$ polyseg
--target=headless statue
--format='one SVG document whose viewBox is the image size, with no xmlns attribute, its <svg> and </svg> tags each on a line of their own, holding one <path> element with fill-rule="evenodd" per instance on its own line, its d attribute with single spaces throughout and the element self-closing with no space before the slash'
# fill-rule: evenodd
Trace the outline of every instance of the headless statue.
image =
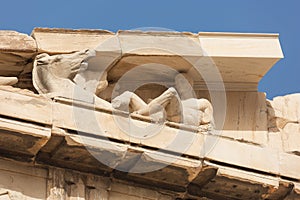
<svg viewBox="0 0 300 200">
<path fill-rule="evenodd" d="M 204 124 L 213 123 L 213 108 L 211 104 L 207 99 L 201 98 L 199 99 L 192 96 L 195 96 L 193 89 L 193 81 L 187 74 L 183 73 L 182 74 L 178 74 L 175 78 L 175 86 L 180 95 L 181 99 L 182 111 L 183 120 L 182 118 L 183 123 L 192 125 L 196 125 L 196 126 Z"/>
<path fill-rule="evenodd" d="M 167 119 L 175 122 L 198 126 L 201 125 L 211 123 L 213 122 L 213 109 L 211 103 L 206 99 L 189 98 L 188 94 L 189 90 L 188 88 L 182 87 L 185 78 L 181 75 L 175 77 L 175 87 L 183 92 L 182 96 L 186 99 L 180 100 L 176 89 L 172 87 L 168 89 L 159 96 L 151 101 L 147 104 L 138 96 L 135 93 L 127 91 L 112 100 L 112 104 L 115 109 L 117 109 L 146 116 L 159 112 L 163 109 L 165 109 L 166 113 L 171 113 Z"/>
</svg>

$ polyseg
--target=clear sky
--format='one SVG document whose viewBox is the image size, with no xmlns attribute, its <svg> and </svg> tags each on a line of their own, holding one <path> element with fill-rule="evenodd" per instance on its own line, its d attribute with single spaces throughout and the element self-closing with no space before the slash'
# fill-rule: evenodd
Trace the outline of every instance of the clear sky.
<svg viewBox="0 0 300 200">
<path fill-rule="evenodd" d="M 200 31 L 234 32 L 279 33 L 282 47 L 285 57 L 272 68 L 262 80 L 259 85 L 259 91 L 265 91 L 269 99 L 279 95 L 300 92 L 299 76 L 300 72 L 300 0 L 184 0 L 122 0 L 118 1 L 110 0 L 103 1 L 99 0 L 92 1 L 84 0 L 79 1 L 75 0 L 59 0 L 46 1 L 30 0 L 24 1 L 8 0 L 1 2 L 0 13 L 0 29 L 13 30 L 30 34 L 34 27 L 80 28 L 91 29 L 105 29 L 113 31 L 143 27 L 161 27 L 171 29 L 178 31 L 188 31 L 196 33 Z"/>
</svg>

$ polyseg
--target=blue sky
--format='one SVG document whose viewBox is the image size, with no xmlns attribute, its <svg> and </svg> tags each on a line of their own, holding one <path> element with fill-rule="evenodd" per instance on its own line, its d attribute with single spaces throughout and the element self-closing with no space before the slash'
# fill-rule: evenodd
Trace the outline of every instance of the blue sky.
<svg viewBox="0 0 300 200">
<path fill-rule="evenodd" d="M 298 92 L 300 92 L 299 76 L 300 72 L 300 11 L 300 0 L 198 0 L 183 1 L 169 0 L 152 0 L 148 1 L 138 0 L 103 1 L 99 0 L 95 1 L 79 1 L 75 0 L 71 1 L 62 0 L 42 1 L 32 0 L 22 1 L 10 0 L 1 2 L 0 13 L 0 29 L 13 30 L 30 34 L 34 27 L 82 28 L 91 29 L 104 29 L 115 31 L 122 29 L 132 29 L 140 27 L 161 27 L 181 31 L 200 32 L 198 31 L 237 32 L 279 33 L 282 47 L 285 57 L 272 68 L 262 80 L 259 85 L 259 91 L 263 91 L 267 93 L 267 97 L 271 99 L 275 96 Z"/>
</svg>

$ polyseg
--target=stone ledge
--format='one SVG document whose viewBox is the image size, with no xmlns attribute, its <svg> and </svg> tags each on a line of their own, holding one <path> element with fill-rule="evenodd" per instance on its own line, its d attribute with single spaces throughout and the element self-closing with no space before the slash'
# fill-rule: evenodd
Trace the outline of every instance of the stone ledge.
<svg viewBox="0 0 300 200">
<path fill-rule="evenodd" d="M 239 191 L 233 192 L 235 198 L 240 199 L 250 194 L 263 195 L 271 195 L 270 191 L 278 191 L 269 188 L 279 188 L 282 193 L 288 191 L 289 185 L 281 189 L 280 182 L 287 182 L 292 181 L 296 186 L 300 179 L 298 171 L 299 166 L 291 163 L 299 163 L 299 156 L 289 154 L 273 149 L 213 135 L 206 131 L 198 131 L 191 128 L 184 131 L 183 135 L 194 135 L 197 139 L 193 141 L 191 148 L 187 153 L 181 156 L 171 149 L 165 149 L 164 140 L 168 138 L 173 131 L 180 130 L 173 123 L 171 127 L 166 126 L 162 131 L 162 139 L 156 139 L 149 143 L 142 140 L 129 137 L 119 129 L 119 134 L 114 124 L 106 124 L 106 135 L 102 136 L 90 129 L 82 130 L 82 135 L 77 135 L 78 126 L 72 122 L 72 115 L 73 111 L 80 108 L 68 108 L 68 101 L 53 102 L 23 90 L 8 88 L 2 88 L 1 93 L 3 94 L 5 109 L 1 109 L 2 116 L 8 116 L 0 121 L 1 128 L 2 146 L 7 154 L 0 155 L 18 160 L 22 157 L 24 162 L 30 162 L 34 160 L 42 166 L 57 166 L 105 176 L 111 176 L 115 178 L 150 186 L 156 183 L 166 190 L 175 191 L 183 197 L 196 197 L 200 195 L 214 196 L 221 192 L 214 191 L 228 190 L 221 185 L 225 184 L 234 185 L 241 181 L 245 188 L 255 186 L 260 192 L 255 193 L 256 189 L 249 189 L 249 194 L 240 195 Z M 165 164 L 165 159 L 175 157 L 177 161 L 161 170 L 143 174 L 125 173 L 114 170 L 116 167 L 125 171 L 133 170 L 138 165 L 150 167 Z M 93 155 L 99 156 L 103 158 L 109 155 L 115 158 L 115 162 L 109 162 L 109 166 L 99 162 Z M 105 122 L 112 116 L 109 111 L 98 109 L 94 115 L 102 117 Z M 86 105 L 81 105 L 80 113 L 93 111 Z M 207 148 L 204 142 L 217 141 L 213 148 Z M 150 155 L 157 155 L 157 149 L 164 149 L 161 155 L 156 158 Z M 137 119 L 136 122 L 147 125 L 147 119 Z M 10 105 L 14 107 L 15 112 L 5 111 Z M 23 111 L 24 105 L 31 109 L 30 113 Z M 14 134 L 6 134 L 4 130 L 14 131 Z M 19 101 L 28 103 L 15 104 Z M 277 176 L 281 179 L 271 178 Z M 15 135 L 22 139 L 14 138 Z M 208 184 L 212 186 L 205 187 Z M 212 190 L 208 188 L 216 188 Z M 237 174 L 236 169 L 239 169 Z"/>
<path fill-rule="evenodd" d="M 37 46 L 35 40 L 31 37 L 25 34 L 19 33 L 15 31 L 8 31 L 0 30 L 0 76 L 19 76 L 23 72 L 29 70 L 30 72 L 33 66 L 29 64 L 33 59 L 37 53 Z"/>
<path fill-rule="evenodd" d="M 37 48 L 35 40 L 31 37 L 25 34 L 16 32 L 17 31 L 10 31 L 0 30 L 0 42 L 1 40 L 0 47 L 0 52 L 16 52 L 16 53 L 20 52 L 27 53 L 31 53 L 32 56 L 32 54 L 37 52 Z"/>
<path fill-rule="evenodd" d="M 50 138 L 51 134 L 51 129 L 29 123 L 19 122 L 15 120 L 0 118 L 0 130 L 1 134 L 0 137 L 1 147 L 0 149 L 5 150 L 8 152 L 11 151 L 16 154 L 24 154 L 33 156 L 37 154 L 43 146 L 47 143 Z"/>
<path fill-rule="evenodd" d="M 98 53 L 107 57 L 101 61 L 105 65 L 113 65 L 114 70 L 110 74 L 109 81 L 115 81 L 128 70 L 138 65 L 150 63 L 158 63 L 169 66 L 183 72 L 188 72 L 193 65 L 199 68 L 208 62 L 206 58 L 209 58 L 211 67 L 216 66 L 221 74 L 226 86 L 226 90 L 239 91 L 257 91 L 257 85 L 262 76 L 283 56 L 279 42 L 278 35 L 274 34 L 220 33 L 203 33 L 195 34 L 191 33 L 169 32 L 120 31 L 116 33 L 103 30 L 77 30 L 50 28 L 35 28 L 32 33 L 32 37 L 13 31 L 0 31 L 0 38 L 1 42 L 0 49 L 0 58 L 5 64 L 0 64 L 0 74 L 7 76 L 18 76 L 21 74 L 20 78 L 25 81 L 23 87 L 32 87 L 24 78 L 32 69 L 32 61 L 36 54 L 46 52 L 50 54 L 56 54 L 69 53 L 89 48 L 96 49 Z M 202 91 L 204 83 L 200 75 L 194 77 L 198 82 L 197 88 Z M 244 82 L 248 83 L 241 86 L 239 82 Z M 235 77 L 234 81 L 231 76 Z"/>
<path fill-rule="evenodd" d="M 1 104 L 0 115 L 5 116 L 11 118 L 15 118 L 21 121 L 25 121 L 30 122 L 35 124 L 52 125 L 52 105 L 51 100 L 45 98 L 41 96 L 37 95 L 32 92 L 27 90 L 23 90 L 19 88 L 15 88 L 10 86 L 0 86 L 0 100 Z"/>
<path fill-rule="evenodd" d="M 172 138 L 180 138 L 181 144 L 186 144 L 188 148 L 184 151 L 183 155 L 199 159 L 208 159 L 248 168 L 253 168 L 260 171 L 289 177 L 298 179 L 297 170 L 292 175 L 288 169 L 290 165 L 285 165 L 284 170 L 279 166 L 282 158 L 287 159 L 292 159 L 289 155 L 283 152 L 278 152 L 278 150 L 263 146 L 259 146 L 253 143 L 236 140 L 222 136 L 216 135 L 208 129 L 201 129 L 194 127 L 190 127 L 174 123 L 164 123 L 159 133 L 148 138 L 131 136 L 122 130 L 115 121 L 115 117 L 111 113 L 112 111 L 98 109 L 94 110 L 92 104 L 89 109 L 88 105 L 82 104 L 77 105 L 75 101 L 65 101 L 52 102 L 46 99 L 33 94 L 24 92 L 23 90 L 9 88 L 0 90 L 3 108 L 0 112 L 2 116 L 17 123 L 24 123 L 21 125 L 32 124 L 32 127 L 52 127 L 51 131 L 53 139 L 57 139 L 57 141 L 49 140 L 49 144 L 57 145 L 61 143 L 62 139 L 58 140 L 58 138 L 71 134 L 71 135 L 78 132 L 82 134 L 100 141 L 104 138 L 112 140 L 121 144 L 126 143 L 135 146 L 141 146 L 145 149 L 161 149 L 172 154 L 181 154 L 182 152 L 175 148 L 168 145 L 168 140 Z M 92 124 L 82 124 L 81 117 L 76 123 L 76 112 L 80 113 L 80 116 L 90 115 L 95 117 L 96 122 L 100 122 L 102 132 L 99 128 Z M 145 126 L 149 126 L 149 119 L 135 118 L 134 123 Z M 215 141 L 214 145 L 210 147 L 203 145 L 210 141 Z M 124 112 L 124 116 L 120 115 L 121 118 L 128 117 Z M 45 149 L 50 149 L 49 145 L 45 145 Z M 138 132 L 133 134 L 142 136 Z M 27 113 L 26 109 L 32 111 Z"/>
<path fill-rule="evenodd" d="M 94 49 L 100 44 L 106 40 L 114 36 L 112 32 L 101 30 L 79 30 L 61 29 L 39 28 L 35 28 L 32 32 L 32 36 L 35 40 L 37 44 L 38 50 L 39 53 L 46 52 L 52 54 L 69 53 L 77 51 L 80 51 L 84 49 Z"/>
<path fill-rule="evenodd" d="M 194 68 L 199 68 L 205 75 L 213 73 L 215 68 L 219 71 L 226 86 L 226 90 L 237 91 L 257 91 L 257 85 L 260 80 L 273 65 L 283 56 L 277 35 L 259 34 L 205 33 L 197 34 L 173 32 L 152 32 L 130 31 L 121 31 L 115 33 L 99 30 L 73 30 L 41 28 L 33 29 L 32 35 L 37 42 L 40 53 L 45 52 L 52 54 L 70 53 L 88 48 L 96 49 L 96 51 L 104 57 L 101 62 L 110 72 L 108 77 L 108 81 L 115 82 L 125 73 L 136 66 L 154 63 L 170 67 L 181 72 L 191 73 L 194 79 L 198 81 L 197 89 L 202 89 L 204 81 L 200 74 L 189 71 Z M 148 79 L 154 79 L 149 75 Z M 209 80 L 212 82 L 221 80 Z M 240 85 L 241 81 L 245 84 Z"/>
</svg>

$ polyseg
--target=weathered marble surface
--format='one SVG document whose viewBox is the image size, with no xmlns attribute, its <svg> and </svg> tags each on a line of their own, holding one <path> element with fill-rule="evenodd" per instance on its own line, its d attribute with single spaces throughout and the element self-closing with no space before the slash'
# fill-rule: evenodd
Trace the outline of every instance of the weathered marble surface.
<svg viewBox="0 0 300 200">
<path fill-rule="evenodd" d="M 300 119 L 300 94 L 292 94 L 284 96 L 276 97 L 272 100 L 268 101 L 269 122 L 270 122 L 269 126 L 271 129 L 273 125 L 274 126 L 280 129 L 282 129 L 289 123 L 299 123 Z"/>
<path fill-rule="evenodd" d="M 276 98 L 271 101 L 265 99 L 265 94 L 257 92 L 257 83 L 272 65 L 282 57 L 278 35 L 215 33 L 149 33 L 121 31 L 116 34 L 104 31 L 49 29 L 35 29 L 32 37 L 7 30 L 0 33 L 0 78 L 0 156 L 6 160 L 0 159 L 0 199 L 124 199 L 255 199 L 299 199 L 300 183 L 299 117 L 300 109 L 299 93 Z M 142 83 L 142 79 L 167 81 L 165 87 L 152 84 L 144 85 L 135 92 L 145 109 L 144 116 L 114 110 L 108 105 L 94 105 L 92 100 L 100 97 L 101 101 L 110 102 L 114 88 L 118 86 L 118 78 L 130 70 L 149 62 L 159 63 L 160 75 L 150 66 L 148 77 L 135 75 L 123 83 L 128 86 Z M 194 75 L 195 71 L 190 69 L 191 63 L 196 64 L 209 75 L 214 62 L 221 73 L 226 91 L 226 113 L 222 132 L 215 131 L 208 126 L 202 125 L 212 121 L 212 112 L 216 119 L 220 119 L 218 110 L 212 110 L 217 106 L 211 103 L 211 96 L 202 78 Z M 138 127 L 146 127 L 158 123 L 147 116 L 152 101 L 156 100 L 169 111 L 174 112 L 166 116 L 179 123 L 178 102 L 159 96 L 170 87 L 175 88 L 176 92 L 181 95 L 183 111 L 190 117 L 188 125 L 167 121 L 159 125 L 163 128 L 155 135 L 149 135 L 146 129 L 130 128 L 130 135 L 116 120 L 131 118 L 131 122 Z M 52 99 L 37 93 L 30 84 L 34 58 L 40 68 L 35 73 L 42 84 L 35 84 L 46 88 L 37 87 L 38 93 L 47 94 L 58 91 L 59 95 L 52 95 Z M 170 159 L 176 157 L 175 161 L 160 170 L 142 173 L 130 173 L 141 167 L 151 169 L 165 164 Z M 76 85 L 88 92 L 86 97 L 80 98 L 62 86 L 74 88 Z M 107 159 L 113 157 L 113 161 L 106 165 L 95 158 L 94 156 Z M 168 65 L 180 72 L 172 72 L 162 69 L 162 65 Z M 177 139 L 178 146 L 167 145 L 169 140 Z M 211 89 L 218 90 L 218 84 L 211 80 Z M 32 91 L 16 88 L 24 85 Z M 94 49 L 92 56 L 84 49 Z M 192 117 L 191 113 L 200 116 L 200 120 Z M 42 70 L 49 70 L 43 74 L 52 76 L 42 77 Z M 189 147 L 183 153 L 180 147 L 185 146 Z M 132 112 L 140 112 L 140 108 L 133 108 Z M 101 130 L 96 126 L 94 122 L 101 124 Z M 221 91 L 216 91 L 217 95 L 222 96 Z M 12 87 L 18 79 L 17 87 Z M 145 49 L 145 44 L 152 48 Z M 194 90 L 195 96 L 189 95 Z"/>
<path fill-rule="evenodd" d="M 96 50 L 84 50 L 82 51 L 69 54 L 61 54 L 50 56 L 46 53 L 40 54 L 35 58 L 33 70 L 33 84 L 35 88 L 40 94 L 44 94 L 50 98 L 57 97 L 63 97 L 71 99 L 76 99 L 84 101 L 88 103 L 95 103 L 96 106 L 103 107 L 109 109 L 113 108 L 146 116 L 150 116 L 157 121 L 161 121 L 164 117 L 164 112 L 169 113 L 175 113 L 174 109 L 179 112 L 175 114 L 167 120 L 180 119 L 174 121 L 181 123 L 198 126 L 204 124 L 213 123 L 213 110 L 212 106 L 208 100 L 192 98 L 182 100 L 175 88 L 170 87 L 170 88 L 148 103 L 146 103 L 138 96 L 135 93 L 127 91 L 112 99 L 112 105 L 103 99 L 109 98 L 109 97 L 102 99 L 97 96 L 108 87 L 107 75 L 107 71 L 102 71 L 101 67 L 97 70 L 95 72 L 91 71 L 90 60 L 96 57 Z M 168 106 L 173 98 L 177 98 L 179 102 L 177 106 L 179 109 L 174 106 Z M 175 78 L 175 87 L 177 82 L 178 89 L 182 81 L 178 81 L 178 74 Z M 91 76 L 95 74 L 94 78 Z"/>
<path fill-rule="evenodd" d="M 184 131 L 177 133 L 194 138 L 193 143 L 185 154 L 192 158 L 180 158 L 174 163 L 158 171 L 144 174 L 113 173 L 112 169 L 96 160 L 90 153 L 103 157 L 113 154 L 117 162 L 109 162 L 119 169 L 127 170 L 131 167 L 143 165 L 149 168 L 165 163 L 164 159 L 160 160 L 151 156 L 153 148 L 164 148 L 169 151 L 176 151 L 176 149 L 166 149 L 164 142 L 174 136 L 176 129 L 167 126 L 158 136 L 147 139 L 141 139 L 129 137 L 116 127 L 108 112 L 97 111 L 99 119 L 103 124 L 104 137 L 116 139 L 112 141 L 102 141 L 94 136 L 100 133 L 93 129 L 93 125 L 83 126 L 87 129 L 81 131 L 90 134 L 86 136 L 75 135 L 73 131 L 80 130 L 78 125 L 70 117 L 74 111 L 67 98 L 65 101 L 58 100 L 50 105 L 54 112 L 50 113 L 52 128 L 42 128 L 41 123 L 49 123 L 42 120 L 40 124 L 32 125 L 28 122 L 16 122 L 20 116 L 28 119 L 38 117 L 38 108 L 32 109 L 31 113 L 21 112 L 17 115 L 11 115 L 9 111 L 2 110 L 2 115 L 11 116 L 10 121 L 3 119 L 1 123 L 2 128 L 14 130 L 22 140 L 10 137 L 5 137 L 3 130 L 0 139 L 6 142 L 1 145 L 1 155 L 17 160 L 29 162 L 33 160 L 40 165 L 46 167 L 50 165 L 64 168 L 68 168 L 100 175 L 112 173 L 114 178 L 125 181 L 133 181 L 139 184 L 153 187 L 152 183 L 159 184 L 164 191 L 174 191 L 172 195 L 186 197 L 198 197 L 203 194 L 213 199 L 221 195 L 230 195 L 226 192 L 231 188 L 237 188 L 231 191 L 231 195 L 238 195 L 240 199 L 251 197 L 253 191 L 258 199 L 261 196 L 286 196 L 291 190 L 292 186 L 288 184 L 284 177 L 300 178 L 298 172 L 300 160 L 299 156 L 269 148 L 255 145 L 241 141 L 206 135 L 206 132 Z M 88 193 L 82 193 L 85 184 L 75 177 L 73 177 L 75 172 L 70 172 L 66 187 L 74 187 L 72 195 L 82 197 Z M 29 97 L 34 98 L 33 102 L 42 101 L 49 102 L 49 100 L 30 93 L 17 94 L 16 89 L 11 100 L 7 100 L 6 107 L 11 103 L 15 105 L 15 100 L 18 95 L 23 95 L 25 99 Z M 95 112 L 86 106 L 80 106 L 80 102 L 73 102 L 73 106 L 78 106 L 79 112 L 84 118 L 86 112 Z M 56 187 L 52 190 L 46 190 L 54 195 L 67 195 L 65 189 Z M 205 172 L 199 160 L 207 162 L 204 165 L 213 167 L 212 172 Z M 214 140 L 215 138 L 217 142 L 213 149 L 208 148 L 205 142 Z M 118 150 L 107 148 L 109 143 L 118 146 Z M 129 141 L 131 145 L 115 142 L 119 140 Z M 279 179 L 273 177 L 274 173 L 283 177 Z M 35 144 L 35 147 L 24 146 L 24 144 Z M 248 192 L 241 193 L 242 188 L 247 188 Z M 142 144 L 144 147 L 137 147 L 133 144 Z M 246 170 L 250 166 L 257 171 Z M 142 159 L 137 163 L 133 165 L 137 158 Z M 222 166 L 224 162 L 232 167 Z M 188 185 L 188 193 L 183 192 Z M 233 166 L 244 167 L 238 170 Z M 140 121 L 140 125 L 149 123 Z M 14 143 L 18 148 L 11 148 Z M 106 192 L 102 191 L 101 195 L 105 196 Z M 24 140 L 28 136 L 28 143 Z M 6 153 L 2 155 L 4 147 Z M 30 106 L 39 106 L 34 103 Z M 26 154 L 28 159 L 24 160 Z M 216 193 L 215 189 L 221 191 Z M 48 136 L 51 131 L 51 137 Z M 167 153 L 165 156 L 170 157 Z"/>
<path fill-rule="evenodd" d="M 268 103 L 268 125 L 269 131 L 275 134 L 279 135 L 281 142 L 282 140 L 281 146 L 284 151 L 296 154 L 296 155 L 300 155 L 300 147 L 299 143 L 300 137 L 300 94 L 291 94 L 286 96 L 276 97 L 272 100 L 268 100 L 267 105 Z"/>
<path fill-rule="evenodd" d="M 0 30 L 0 75 L 5 76 L 18 77 L 19 81 L 17 85 L 18 87 L 27 88 L 32 88 L 32 81 L 31 77 L 32 65 L 32 61 L 37 53 L 37 49 L 36 42 L 33 38 L 25 34 L 19 33 L 15 31 L 10 31 Z"/>
</svg>

